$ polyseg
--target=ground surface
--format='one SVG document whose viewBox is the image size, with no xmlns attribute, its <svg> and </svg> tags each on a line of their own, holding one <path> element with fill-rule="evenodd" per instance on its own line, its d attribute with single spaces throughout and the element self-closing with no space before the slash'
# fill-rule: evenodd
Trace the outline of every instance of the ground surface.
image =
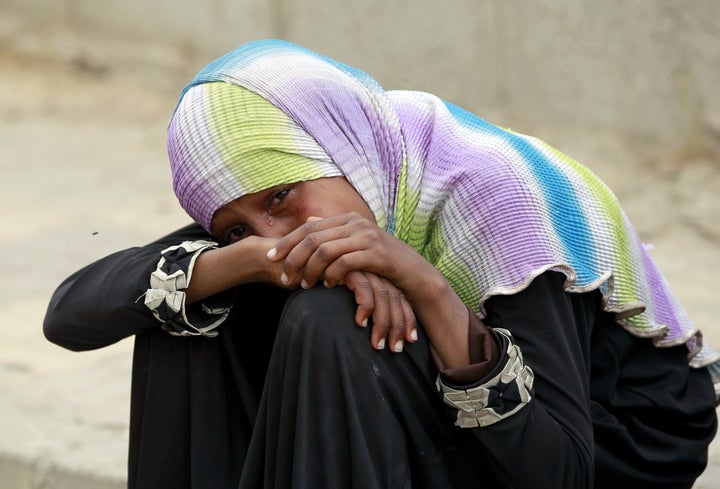
<svg viewBox="0 0 720 489">
<path fill-rule="evenodd" d="M 2 208 L 0 232 L 2 281 L 0 299 L 0 467 L 0 489 L 52 488 L 99 489 L 123 487 L 126 457 L 131 342 L 127 340 L 96 352 L 72 353 L 50 344 L 42 337 L 41 326 L 48 299 L 61 280 L 81 266 L 112 251 L 145 242 L 188 222 L 171 193 L 164 144 L 165 125 L 180 87 L 167 80 L 157 81 L 137 78 L 131 73 L 110 73 L 84 65 L 54 66 L 0 57 L 0 204 Z M 563 128 L 515 126 L 518 131 L 535 133 L 591 167 L 613 187 L 645 240 L 654 246 L 654 255 L 676 293 L 713 345 L 720 346 L 720 305 L 716 293 L 716 279 L 720 274 L 720 164 L 717 155 L 663 152 L 649 140 L 641 142 L 605 132 Z M 720 442 L 716 442 L 711 449 L 711 466 L 695 487 L 708 489 L 720 486 Z"/>
</svg>

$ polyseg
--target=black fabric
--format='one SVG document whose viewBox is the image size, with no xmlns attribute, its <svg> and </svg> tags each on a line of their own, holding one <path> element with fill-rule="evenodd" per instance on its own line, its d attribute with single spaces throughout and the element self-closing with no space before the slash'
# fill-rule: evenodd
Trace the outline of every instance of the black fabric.
<svg viewBox="0 0 720 489">
<path fill-rule="evenodd" d="M 240 362 L 262 365 L 267 362 L 267 356 L 282 305 L 287 295 L 286 291 L 257 285 L 242 288 L 244 302 L 233 310 L 234 323 L 248 324 L 250 342 L 240 342 L 233 337 L 233 328 L 225 328 L 217 338 L 196 337 L 192 339 L 173 336 L 163 330 L 143 302 L 142 297 L 149 285 L 150 273 L 156 268 L 162 249 L 186 240 L 210 239 L 200 226 L 191 225 L 144 247 L 128 249 L 108 256 L 73 274 L 60 285 L 51 299 L 44 323 L 44 333 L 49 340 L 66 348 L 77 351 L 103 347 L 135 334 L 131 397 L 130 440 L 128 459 L 128 487 L 142 489 L 173 488 L 235 488 L 241 471 L 260 392 L 262 372 L 246 375 Z M 260 346 L 257 339 L 270 333 L 269 345 Z M 246 345 L 235 356 L 239 344 Z M 261 316 L 259 310 L 270 312 Z"/>
<path fill-rule="evenodd" d="M 172 336 L 157 327 L 136 336 L 132 377 L 131 424 L 129 459 L 129 488 L 235 488 L 243 466 L 264 378 L 264 367 L 268 361 L 274 333 L 286 294 L 283 290 L 258 286 L 243 288 L 244 301 L 234 307 L 227 324 L 238 327 L 220 327 L 218 338 Z M 253 341 L 238 341 L 241 336 L 246 336 Z M 261 309 L 268 312 L 260 315 Z"/>
<path fill-rule="evenodd" d="M 716 410 L 712 407 L 715 398 L 709 374 L 705 369 L 687 368 L 687 347 L 655 348 L 649 340 L 631 336 L 609 321 L 605 321 L 593 330 L 592 347 L 591 411 L 596 443 L 597 488 L 616 488 L 631 484 L 633 488 L 691 488 L 694 480 L 704 469 L 707 463 L 707 447 L 716 432 Z"/>
<path fill-rule="evenodd" d="M 437 371 L 430 355 L 428 340 L 421 329 L 417 343 L 407 345 L 404 354 L 395 354 L 387 350 L 375 351 L 370 345 L 370 328 L 358 328 L 354 322 L 355 304 L 352 294 L 344 288 L 327 289 L 316 287 L 293 295 L 285 306 L 273 350 L 256 426 L 240 485 L 241 489 L 386 488 L 471 488 L 494 487 L 492 472 L 480 463 L 460 463 L 455 454 L 462 452 L 476 461 L 483 460 L 478 450 L 472 447 L 469 433 L 456 429 L 447 420 L 447 411 L 435 388 Z"/>
<path fill-rule="evenodd" d="M 288 480 L 307 475 L 308 484 L 361 482 L 353 487 L 533 487 L 591 487 L 595 478 L 598 487 L 688 487 L 707 462 L 707 447 L 715 432 L 714 393 L 706 370 L 688 370 L 681 347 L 659 351 L 646 340 L 632 338 L 599 309 L 598 294 L 564 294 L 560 274 L 545 273 L 518 295 L 490 299 L 487 324 L 509 328 L 535 374 L 535 399 L 518 413 L 485 429 L 463 430 L 452 426 L 453 412 L 442 405 L 432 385 L 435 370 L 424 335 L 402 355 L 373 351 L 366 336 L 370 332 L 352 324 L 353 302 L 348 291 L 315 289 L 294 295 L 287 304 L 287 292 L 258 285 L 239 288 L 230 319 L 219 328 L 218 338 L 174 337 L 163 331 L 141 300 L 162 249 L 182 241 L 209 238 L 199 226 L 192 225 L 147 246 L 118 252 L 81 270 L 62 283 L 50 302 L 44 326 L 47 338 L 74 351 L 98 348 L 135 334 L 129 460 L 129 488 L 234 489 L 246 464 L 244 487 L 285 487 Z M 257 408 L 268 364 L 271 383 Z"/>
<path fill-rule="evenodd" d="M 503 327 L 512 332 L 514 342 L 521 348 L 525 363 L 534 371 L 534 400 L 514 415 L 489 427 L 471 430 L 499 469 L 507 487 L 528 487 L 529 480 L 538 488 L 568 488 L 591 487 L 593 479 L 593 435 L 589 409 L 590 334 L 596 315 L 596 309 L 592 294 L 582 295 L 565 294 L 562 288 L 562 276 L 554 273 L 546 273 L 537 278 L 523 292 L 510 296 L 496 296 L 486 302 L 487 316 L 484 323 L 492 327 Z"/>
<path fill-rule="evenodd" d="M 517 432 L 533 435 L 537 430 L 544 431 L 542 449 L 535 455 L 527 454 L 527 463 L 533 465 L 537 475 L 534 487 L 589 487 L 590 483 L 553 480 L 556 476 L 547 474 L 547 467 L 557 463 L 558 457 L 565 457 L 564 467 L 567 475 L 572 474 L 574 465 L 587 463 L 586 456 L 594 451 L 595 488 L 689 488 L 707 465 L 707 447 L 714 437 L 717 425 L 712 382 L 706 369 L 692 369 L 687 365 L 687 347 L 655 348 L 649 339 L 633 337 L 615 323 L 613 315 L 602 311 L 600 293 L 574 294 L 562 292 L 564 275 L 549 272 L 538 277 L 528 288 L 516 295 L 494 297 L 486 303 L 489 313 L 485 323 L 510 329 L 527 362 L 535 372 L 536 401 L 503 423 L 503 429 L 473 430 L 481 443 L 488 447 L 507 442 Z M 518 472 L 509 467 L 508 478 L 518 487 L 524 483 Z M 577 453 L 562 441 L 579 440 Z M 553 433 L 557 430 L 567 433 L 569 438 Z M 593 440 L 593 448 L 586 444 Z"/>
</svg>

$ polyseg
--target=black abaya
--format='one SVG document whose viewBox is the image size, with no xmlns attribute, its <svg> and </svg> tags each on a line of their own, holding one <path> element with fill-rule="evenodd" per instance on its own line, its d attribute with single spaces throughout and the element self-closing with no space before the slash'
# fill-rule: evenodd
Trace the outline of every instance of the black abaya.
<svg viewBox="0 0 720 489">
<path fill-rule="evenodd" d="M 492 298 L 487 304 L 489 326 L 509 328 L 536 376 L 534 400 L 512 416 L 486 428 L 463 430 L 452 426 L 453 411 L 443 405 L 434 387 L 436 372 L 424 334 L 402 354 L 373 351 L 368 342 L 369 329 L 355 327 L 353 297 L 347 290 L 317 288 L 297 293 L 286 304 L 287 292 L 262 286 L 240 286 L 231 315 L 214 338 L 169 336 L 139 299 L 145 291 L 162 249 L 185 240 L 208 239 L 200 227 L 193 225 L 147 246 L 114 254 L 74 274 L 57 289 L 48 309 L 44 328 L 48 339 L 73 350 L 99 348 L 135 333 L 129 462 L 129 488 L 235 489 L 242 474 L 242 488 L 333 487 L 590 487 L 594 478 L 597 487 L 689 487 L 707 463 L 707 447 L 715 432 L 714 394 L 707 371 L 688 369 L 683 347 L 656 349 L 646 340 L 631 337 L 600 310 L 598 294 L 565 294 L 561 276 L 546 272 L 520 294 Z M 267 366 L 267 387 L 261 392 Z"/>
</svg>

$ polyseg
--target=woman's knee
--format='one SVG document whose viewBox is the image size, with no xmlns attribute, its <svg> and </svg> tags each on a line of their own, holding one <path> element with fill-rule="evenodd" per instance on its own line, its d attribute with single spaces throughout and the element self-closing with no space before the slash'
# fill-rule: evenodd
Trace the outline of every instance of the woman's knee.
<svg viewBox="0 0 720 489">
<path fill-rule="evenodd" d="M 356 306 L 352 293 L 346 287 L 339 287 L 327 288 L 319 286 L 310 289 L 298 291 L 291 296 L 285 304 L 278 328 L 277 336 L 278 340 L 293 343 L 306 343 L 310 338 L 315 342 L 330 342 L 334 344 L 339 342 L 360 340 L 363 330 L 357 326 L 354 319 Z"/>
</svg>

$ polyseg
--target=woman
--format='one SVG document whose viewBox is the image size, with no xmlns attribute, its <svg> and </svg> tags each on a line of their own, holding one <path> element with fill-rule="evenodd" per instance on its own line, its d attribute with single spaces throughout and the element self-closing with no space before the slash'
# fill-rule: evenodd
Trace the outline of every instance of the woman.
<svg viewBox="0 0 720 489">
<path fill-rule="evenodd" d="M 129 487 L 330 487 L 690 487 L 707 463 L 707 447 L 714 435 L 718 355 L 700 340 L 700 334 L 674 298 L 609 190 L 583 167 L 538 140 L 505 131 L 431 95 L 417 92 L 386 92 L 365 73 L 284 41 L 263 41 L 247 44 L 207 65 L 183 91 L 169 126 L 168 145 L 175 191 L 183 208 L 198 223 L 145 247 L 122 251 L 79 271 L 60 286 L 50 305 L 44 328 L 49 339 L 72 349 L 95 348 L 135 333 Z"/>
</svg>

